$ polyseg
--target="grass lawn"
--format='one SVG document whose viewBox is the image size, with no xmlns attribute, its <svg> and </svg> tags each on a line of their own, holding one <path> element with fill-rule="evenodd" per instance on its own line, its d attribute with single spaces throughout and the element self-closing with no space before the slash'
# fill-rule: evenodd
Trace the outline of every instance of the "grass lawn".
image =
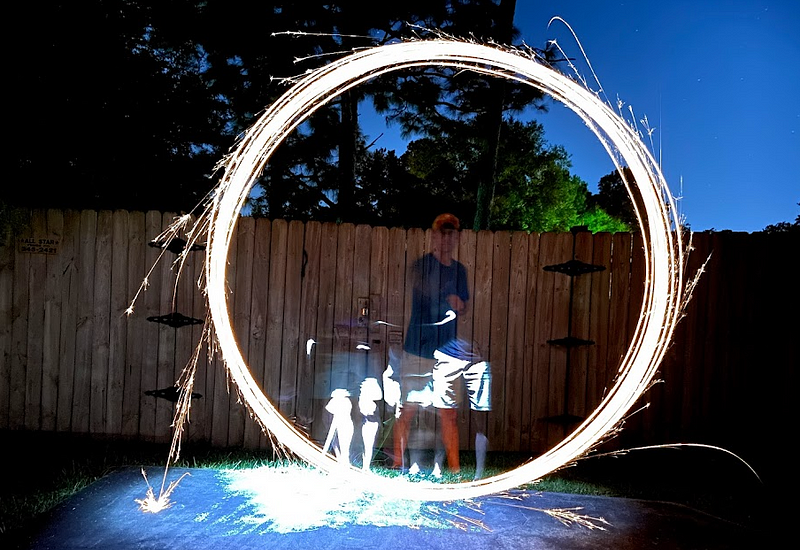
<svg viewBox="0 0 800 550">
<path fill-rule="evenodd" d="M 724 519 L 748 525 L 759 525 L 766 511 L 767 490 L 743 464 L 723 452 L 697 449 L 664 449 L 632 452 L 623 456 L 587 459 L 547 477 L 536 484 L 536 490 L 657 500 L 683 504 Z M 116 468 L 134 466 L 164 466 L 168 448 L 167 444 L 99 440 L 60 434 L 0 431 L 5 465 L 3 481 L 0 485 L 0 543 L 38 516 Z M 238 449 L 217 449 L 185 443 L 178 467 L 243 468 L 260 466 L 273 462 L 272 452 L 255 452 Z M 521 463 L 526 457 L 509 454 L 491 454 L 487 459 L 487 474 L 492 468 L 507 469 Z M 463 453 L 463 469 L 466 473 L 470 466 L 470 453 Z M 387 475 L 397 475 L 387 470 Z"/>
</svg>

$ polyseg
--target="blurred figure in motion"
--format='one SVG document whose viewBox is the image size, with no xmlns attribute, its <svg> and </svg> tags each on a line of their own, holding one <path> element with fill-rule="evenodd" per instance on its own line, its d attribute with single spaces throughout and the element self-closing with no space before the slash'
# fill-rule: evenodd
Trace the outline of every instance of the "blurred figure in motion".
<svg viewBox="0 0 800 550">
<path fill-rule="evenodd" d="M 491 376 L 489 365 L 471 344 L 461 339 L 454 339 L 435 351 L 434 356 L 436 360 L 431 376 L 432 404 L 437 409 L 442 425 L 442 438 L 448 466 L 453 471 L 459 471 L 459 445 L 457 421 L 457 409 L 463 402 L 463 388 L 472 411 L 488 412 L 491 408 Z M 486 436 L 480 428 L 475 439 L 476 467 L 475 479 L 479 479 L 483 474 L 488 443 Z M 442 457 L 441 448 L 437 447 L 435 459 L 434 474 L 441 471 Z M 478 426 L 486 424 L 479 421 Z"/>
<path fill-rule="evenodd" d="M 412 302 L 411 314 L 404 342 L 402 358 L 391 366 L 393 379 L 399 382 L 402 396 L 396 406 L 396 422 L 394 428 L 394 467 L 413 472 L 418 469 L 417 461 L 410 457 L 407 464 L 404 456 L 409 448 L 411 423 L 420 407 L 428 407 L 434 403 L 433 376 L 436 361 L 435 352 L 457 338 L 457 317 L 465 312 L 469 296 L 466 268 L 453 257 L 458 245 L 460 223 L 457 217 L 451 214 L 440 214 L 433 222 L 432 251 L 418 259 L 411 268 Z M 442 426 L 442 436 L 450 470 L 455 473 L 461 472 L 458 460 L 458 435 L 455 409 L 437 407 Z"/>
</svg>

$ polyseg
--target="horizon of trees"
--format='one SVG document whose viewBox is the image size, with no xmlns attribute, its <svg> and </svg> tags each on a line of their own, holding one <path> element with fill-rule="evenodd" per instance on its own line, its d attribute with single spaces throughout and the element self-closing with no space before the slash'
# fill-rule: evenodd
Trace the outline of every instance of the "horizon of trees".
<svg viewBox="0 0 800 550">
<path fill-rule="evenodd" d="M 73 208 L 113 208 L 191 211 L 215 185 L 215 166 L 257 115 L 287 89 L 281 79 L 318 67 L 345 51 L 439 33 L 488 41 L 498 37 L 517 37 L 512 22 L 515 0 L 408 0 L 400 6 L 378 5 L 367 12 L 354 0 L 333 3 L 249 2 L 242 0 L 94 0 L 76 3 L 49 0 L 21 7 L 20 52 L 12 58 L 11 149 L 13 185 L 5 185 L 0 201 L 12 205 Z M 566 230 L 575 225 L 588 225 L 592 230 L 621 231 L 632 230 L 629 200 L 623 186 L 600 182 L 598 195 L 591 194 L 586 183 L 570 173 L 570 155 L 563 147 L 547 143 L 541 123 L 520 121 L 519 114 L 526 109 L 546 110 L 550 100 L 531 87 L 465 72 L 429 67 L 378 77 L 324 106 L 284 142 L 268 164 L 250 203 L 253 215 L 425 227 L 436 214 L 448 209 L 461 217 L 465 226 L 534 231 Z M 367 101 L 413 139 L 404 155 L 368 146 L 358 124 L 359 106 Z M 558 59 L 544 47 L 540 55 L 558 68 Z"/>
</svg>

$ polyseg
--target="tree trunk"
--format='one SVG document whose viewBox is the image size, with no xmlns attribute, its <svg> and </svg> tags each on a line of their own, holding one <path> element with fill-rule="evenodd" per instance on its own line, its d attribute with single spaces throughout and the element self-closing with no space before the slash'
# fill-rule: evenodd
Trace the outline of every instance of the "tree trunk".
<svg viewBox="0 0 800 550">
<path fill-rule="evenodd" d="M 339 188 L 337 202 L 337 218 L 338 222 L 354 221 L 355 210 L 356 148 L 359 133 L 358 118 L 358 104 L 357 95 L 351 90 L 341 95 L 341 131 L 339 139 Z"/>
<path fill-rule="evenodd" d="M 488 142 L 481 167 L 482 173 L 479 178 L 479 185 L 476 195 L 476 212 L 473 225 L 474 230 L 489 229 L 491 209 L 497 182 L 497 172 L 500 138 L 503 119 L 503 110 L 505 95 L 505 80 L 490 83 L 492 91 L 491 102 L 487 109 Z M 512 39 L 514 14 L 517 0 L 501 0 L 499 4 L 499 11 L 498 26 L 496 32 L 496 39 L 502 44 L 510 44 Z"/>
</svg>

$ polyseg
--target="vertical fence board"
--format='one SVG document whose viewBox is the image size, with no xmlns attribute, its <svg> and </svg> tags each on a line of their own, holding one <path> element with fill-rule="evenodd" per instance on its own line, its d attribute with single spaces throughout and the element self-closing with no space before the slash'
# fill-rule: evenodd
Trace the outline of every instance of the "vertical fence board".
<svg viewBox="0 0 800 550">
<path fill-rule="evenodd" d="M 775 285 L 779 296 L 773 315 L 758 315 L 758 311 L 764 302 L 761 285 L 751 281 L 750 277 L 759 259 L 752 252 L 753 242 L 751 236 L 743 233 L 735 233 L 730 236 L 729 252 L 725 263 L 724 280 L 726 284 L 720 299 L 725 311 L 716 313 L 718 321 L 726 323 L 727 331 L 721 331 L 716 343 L 723 355 L 720 369 L 716 370 L 721 379 L 712 383 L 720 385 L 717 402 L 712 405 L 717 425 L 715 430 L 720 436 L 720 444 L 736 439 L 743 424 L 737 416 L 742 412 L 741 404 L 747 402 L 748 393 L 753 389 L 750 380 L 751 367 L 761 361 L 771 366 L 761 353 L 762 347 L 761 339 L 756 336 L 751 329 L 754 322 L 763 325 L 759 320 L 774 318 L 784 318 L 785 312 L 800 310 L 792 305 L 792 295 L 784 295 L 782 289 L 792 284 Z M 771 335 L 771 341 L 783 341 L 791 345 L 783 346 L 783 357 L 777 357 L 778 371 L 788 371 L 789 377 L 779 375 L 775 378 L 782 381 L 773 399 L 778 408 L 784 408 L 786 414 L 781 416 L 788 419 L 791 415 L 788 404 L 791 400 L 786 394 L 794 391 L 797 386 L 791 379 L 791 368 L 786 365 L 794 365 L 796 378 L 796 366 L 800 364 L 796 354 L 799 346 L 792 334 L 791 323 L 779 323 L 773 325 L 784 338 L 775 334 Z M 788 281 L 794 276 L 790 273 L 786 273 L 783 281 Z M 779 250 L 776 255 L 784 254 L 786 250 Z M 795 292 L 794 303 L 799 301 Z M 791 353 L 793 349 L 795 353 L 794 362 Z M 673 425 L 680 425 L 679 421 L 673 421 Z M 782 399 L 781 392 L 788 398 Z M 797 241 L 795 251 L 800 246 Z M 730 410 L 738 411 L 731 415 Z M 721 320 L 720 315 L 728 317 Z M 712 275 L 706 272 L 705 277 Z"/>
<path fill-rule="evenodd" d="M 30 430 L 39 430 L 41 423 L 41 406 L 42 366 L 43 351 L 41 333 L 30 329 L 35 328 L 40 330 L 45 320 L 44 311 L 45 299 L 39 289 L 44 287 L 46 276 L 46 255 L 38 253 L 29 253 L 28 296 L 28 319 L 27 348 L 26 352 L 27 362 L 25 376 L 25 395 L 24 428 Z M 34 210 L 31 214 L 31 232 L 33 239 L 37 241 L 44 236 L 46 229 L 46 213 L 41 210 Z"/>
<path fill-rule="evenodd" d="M 679 433 L 684 402 L 684 389 L 689 373 L 683 357 L 687 343 L 693 336 L 694 327 L 696 320 L 696 314 L 690 299 L 689 306 L 685 309 L 683 318 L 676 328 L 672 343 L 659 370 L 658 378 L 663 381 L 651 390 L 656 408 L 663 411 L 662 418 L 667 427 L 658 437 L 664 437 L 663 441 L 672 441 L 673 434 Z M 700 258 L 693 252 L 689 252 L 686 274 L 689 279 L 694 277 L 699 267 L 706 258 Z M 692 242 L 697 237 L 704 237 L 699 234 L 692 237 Z"/>
<path fill-rule="evenodd" d="M 180 257 L 176 275 L 176 289 L 177 309 L 189 318 L 202 320 L 205 316 L 203 312 L 205 304 L 197 287 L 197 256 L 203 254 L 203 252 L 189 248 Z M 186 370 L 194 360 L 197 349 L 197 344 L 201 337 L 193 328 L 203 326 L 190 324 L 178 329 L 175 338 L 175 381 L 184 384 L 190 383 L 186 378 L 190 372 Z M 191 428 L 190 423 L 193 415 L 190 409 L 189 417 L 180 428 L 184 431 L 183 438 L 191 438 Z M 196 372 L 191 392 L 205 395 L 194 387 L 197 382 Z M 190 402 L 191 409 L 204 398 L 200 397 Z M 185 233 L 181 238 L 186 238 Z"/>
<path fill-rule="evenodd" d="M 235 248 L 231 246 L 228 280 L 232 290 L 231 302 L 233 313 L 233 325 L 239 349 L 248 350 L 250 343 L 253 261 L 253 255 L 255 232 L 255 220 L 251 217 L 240 217 L 238 221 L 235 236 Z M 231 399 L 227 445 L 231 447 L 242 446 L 244 442 L 245 424 L 250 421 L 245 412 L 245 405 L 239 402 L 238 395 L 233 392 L 237 399 Z"/>
<path fill-rule="evenodd" d="M 588 361 L 591 345 L 581 345 L 569 349 L 569 361 L 567 375 L 567 402 L 566 409 L 569 414 L 584 420 L 589 412 L 586 408 L 588 376 Z M 590 300 L 591 296 L 592 274 L 587 274 L 574 276 L 571 281 L 572 289 L 571 308 L 569 326 L 569 334 L 582 340 L 593 341 L 593 336 L 590 332 L 591 312 Z M 591 265 L 593 254 L 593 235 L 587 231 L 582 231 L 574 234 L 574 259 Z"/>
<path fill-rule="evenodd" d="M 31 267 L 30 254 L 16 251 L 14 265 L 14 279 L 12 303 L 11 364 L 9 379 L 9 427 L 13 429 L 23 429 L 25 412 L 25 389 L 26 371 L 28 360 L 27 351 L 29 292 L 29 279 Z M 25 238 L 33 238 L 29 219 L 28 226 L 22 235 Z"/>
<path fill-rule="evenodd" d="M 111 269 L 109 275 L 111 286 L 110 295 L 108 379 L 107 379 L 105 424 L 103 428 L 104 433 L 117 434 L 122 432 L 122 413 L 124 398 L 125 363 L 127 351 L 127 319 L 125 312 L 128 306 L 128 264 L 128 260 L 129 216 L 127 211 L 115 211 L 112 216 L 111 259 Z"/>
<path fill-rule="evenodd" d="M 508 324 L 506 342 L 505 404 L 504 421 L 506 425 L 504 432 L 504 448 L 520 448 L 523 428 L 523 408 L 524 398 L 523 387 L 525 364 L 525 333 L 527 312 L 526 307 L 526 280 L 528 256 L 528 236 L 522 233 L 511 234 L 509 269 L 508 306 Z"/>
<path fill-rule="evenodd" d="M 683 358 L 684 364 L 691 367 L 684 371 L 683 392 L 683 401 L 685 405 L 682 412 L 681 425 L 684 433 L 693 439 L 695 435 L 692 429 L 692 423 L 699 412 L 699 404 L 693 394 L 697 385 L 701 383 L 702 377 L 702 368 L 706 351 L 704 347 L 705 332 L 708 321 L 706 317 L 707 312 L 708 294 L 710 290 L 712 277 L 702 277 L 694 290 L 687 314 L 683 321 L 686 331 L 686 337 Z M 708 257 L 711 252 L 711 243 L 708 235 L 704 235 L 702 239 L 694 239 L 694 250 L 690 256 L 689 273 L 695 272 L 702 264 L 708 260 L 706 268 L 708 273 L 718 273 L 720 268 L 714 256 Z"/>
<path fill-rule="evenodd" d="M 360 382 L 371 375 L 370 369 L 369 332 L 368 316 L 365 320 L 361 314 L 361 306 L 365 304 L 369 309 L 371 272 L 373 268 L 371 264 L 371 237 L 372 229 L 366 225 L 360 224 L 355 227 L 353 249 L 352 296 L 350 304 L 349 317 L 351 340 L 346 354 L 347 362 L 347 375 L 348 383 L 347 388 L 350 392 L 353 405 L 353 416 L 356 428 L 360 427 L 362 418 L 358 410 L 358 400 Z M 356 429 L 352 440 L 351 458 L 361 458 L 356 455 L 364 447 L 360 429 Z"/>
<path fill-rule="evenodd" d="M 312 349 L 312 356 L 314 367 L 314 396 L 313 419 L 311 429 L 312 439 L 319 442 L 324 441 L 328 430 L 325 406 L 330 395 L 331 377 L 331 359 L 333 352 L 333 330 L 335 315 L 336 268 L 338 255 L 339 226 L 332 223 L 324 223 L 322 229 L 319 259 L 320 283 L 317 313 L 315 343 Z"/>
<path fill-rule="evenodd" d="M 146 276 L 146 238 L 145 215 L 141 212 L 130 212 L 128 220 L 126 243 L 124 248 L 127 255 L 127 279 L 125 299 L 129 307 L 136 297 L 136 301 L 133 305 L 133 313 L 125 317 L 126 338 L 128 343 L 125 350 L 124 374 L 120 433 L 125 437 L 132 438 L 139 435 L 140 405 L 142 401 L 142 372 L 144 349 L 150 346 L 144 341 L 146 319 L 139 308 L 144 302 L 144 295 L 136 296 Z"/>
<path fill-rule="evenodd" d="M 307 434 L 310 434 L 314 418 L 314 390 L 316 381 L 313 358 L 314 354 L 312 341 L 317 341 L 317 319 L 320 300 L 320 262 L 322 235 L 322 225 L 318 222 L 308 222 L 305 229 L 303 245 L 303 261 L 301 269 L 301 289 L 299 331 L 298 344 L 298 388 L 296 412 L 296 425 Z"/>
<path fill-rule="evenodd" d="M 414 265 L 430 248 L 430 236 L 423 230 L 414 228 L 408 230 L 406 248 L 406 266 L 405 277 L 406 281 L 404 301 L 404 313 L 402 325 L 403 329 L 403 343 L 407 337 L 407 331 L 420 329 L 409 326 L 412 308 L 414 287 Z M 414 434 L 431 434 L 435 429 L 435 420 L 433 416 L 420 409 L 410 423 L 409 436 L 407 448 L 415 448 L 420 446 L 419 438 Z M 409 369 L 403 368 L 404 376 Z M 401 415 L 406 413 L 401 410 Z M 399 456 L 398 461 L 403 458 Z"/>
<path fill-rule="evenodd" d="M 404 301 L 406 286 L 406 233 L 404 229 L 398 228 L 391 228 L 387 236 L 387 269 L 385 309 L 380 320 L 384 322 L 387 353 L 387 366 L 391 365 L 393 373 L 397 373 L 402 355 L 404 312 Z M 383 416 L 386 420 L 384 425 L 386 429 L 383 433 L 381 446 L 388 453 L 393 453 L 393 433 L 392 428 L 394 424 L 396 408 L 385 403 L 383 410 Z"/>
<path fill-rule="evenodd" d="M 465 267 L 467 288 L 470 298 L 466 305 L 466 313 L 458 318 L 457 336 L 474 345 L 473 330 L 475 311 L 475 295 L 476 233 L 472 231 L 459 231 L 458 261 Z M 459 444 L 461 449 L 474 449 L 474 434 L 470 434 L 470 423 L 472 412 L 468 406 L 461 406 L 458 412 Z M 477 346 L 473 349 L 477 353 L 483 353 Z M 483 359 L 488 360 L 488 356 Z"/>
<path fill-rule="evenodd" d="M 525 267 L 527 273 L 524 300 L 525 313 L 523 373 L 521 384 L 522 406 L 520 428 L 521 432 L 520 451 L 533 451 L 532 434 L 534 423 L 536 419 L 533 415 L 533 408 L 535 391 L 534 386 L 535 381 L 538 349 L 536 338 L 536 315 L 538 304 L 538 296 L 537 291 L 542 267 L 539 262 L 540 252 L 540 234 L 533 233 L 528 236 L 528 254 Z"/>
<path fill-rule="evenodd" d="M 281 386 L 280 409 L 281 413 L 288 418 L 296 419 L 296 411 L 298 384 L 299 328 L 302 283 L 301 276 L 303 256 L 304 225 L 298 221 L 291 221 L 288 228 L 287 241 L 285 293 L 283 320 L 284 326 L 282 343 L 281 370 Z"/>
<path fill-rule="evenodd" d="M 641 234 L 633 234 L 632 242 L 631 275 L 629 285 L 630 290 L 627 335 L 626 339 L 630 347 L 642 307 L 644 293 L 647 280 L 644 245 Z M 659 420 L 658 415 L 647 409 L 631 416 L 627 422 L 629 431 L 649 434 L 651 443 L 656 440 L 652 439 L 655 427 Z M 633 409 L 635 411 L 651 402 L 653 395 L 645 394 L 639 400 Z"/>
<path fill-rule="evenodd" d="M 61 261 L 59 266 L 60 278 L 60 300 L 62 313 L 60 330 L 58 378 L 59 387 L 57 391 L 56 430 L 65 432 L 71 430 L 73 400 L 74 380 L 76 365 L 76 346 L 78 315 L 77 316 L 80 281 L 78 265 L 79 261 L 81 215 L 78 211 L 67 210 L 64 214 L 64 230 L 59 257 Z"/>
<path fill-rule="evenodd" d="M 359 224 L 355 227 L 354 252 L 354 268 L 352 276 L 353 286 L 349 317 L 353 336 L 350 350 L 351 356 L 351 374 L 356 375 L 356 380 L 360 380 L 368 375 L 367 364 L 367 351 L 356 347 L 370 344 L 368 340 L 369 330 L 368 322 L 361 319 L 361 306 L 364 302 L 369 308 L 371 274 L 373 267 L 371 263 L 371 237 L 372 229 L 368 226 Z"/>
<path fill-rule="evenodd" d="M 611 301 L 609 315 L 608 346 L 606 358 L 610 375 L 609 380 L 610 385 L 617 377 L 622 358 L 626 352 L 628 344 L 627 339 L 628 308 L 630 275 L 631 249 L 631 236 L 627 234 L 614 234 L 612 241 L 611 276 Z"/>
<path fill-rule="evenodd" d="M 537 296 L 534 323 L 533 341 L 535 346 L 533 359 L 531 364 L 533 371 L 532 379 L 533 383 L 531 409 L 532 427 L 531 438 L 531 450 L 538 454 L 548 450 L 548 432 L 550 373 L 550 346 L 547 342 L 551 337 L 551 326 L 554 303 L 554 287 L 556 274 L 550 271 L 544 271 L 544 267 L 558 262 L 562 255 L 557 247 L 558 243 L 556 234 L 545 233 L 540 236 L 539 259 L 537 270 Z"/>
<path fill-rule="evenodd" d="M 196 255 L 203 253 L 189 248 L 177 258 L 175 288 L 177 311 L 193 319 L 204 319 L 203 304 L 196 287 Z M 186 376 L 188 375 L 187 368 L 193 360 L 199 336 L 195 334 L 194 325 L 190 324 L 179 328 L 176 331 L 174 379 L 176 383 L 187 384 Z M 183 438 L 191 437 L 190 429 L 185 419 L 180 427 L 184 432 Z M 195 389 L 193 383 L 191 392 L 203 394 Z M 192 408 L 199 401 L 195 399 L 190 404 Z M 180 238 L 186 238 L 185 234 Z M 177 425 L 173 430 L 178 429 Z"/>
<path fill-rule="evenodd" d="M 96 248 L 95 243 L 98 224 L 97 213 L 93 211 L 82 211 L 81 216 L 81 238 L 79 256 L 78 276 L 80 281 L 78 303 L 78 319 L 76 335 L 76 357 L 73 396 L 72 423 L 72 432 L 85 433 L 90 432 L 90 399 L 93 358 L 93 344 L 95 269 Z"/>
<path fill-rule="evenodd" d="M 491 319 L 490 342 L 490 363 L 492 367 L 492 378 L 503 398 L 497 402 L 504 404 L 494 408 L 489 415 L 488 437 L 490 441 L 495 441 L 499 448 L 504 448 L 507 442 L 506 437 L 507 430 L 519 430 L 518 419 L 505 418 L 507 405 L 505 392 L 509 389 L 506 384 L 507 373 L 509 366 L 507 360 L 508 344 L 509 289 L 511 242 L 511 234 L 505 230 L 494 234 L 491 287 L 491 302 L 490 313 Z"/>
<path fill-rule="evenodd" d="M 158 351 L 155 376 L 155 387 L 145 390 L 172 388 L 175 384 L 175 372 L 176 358 L 175 349 L 177 329 L 164 324 L 158 323 Z M 158 276 L 158 281 L 153 283 L 159 298 L 157 315 L 167 315 L 176 311 L 176 304 L 174 299 L 177 282 L 177 272 L 173 268 L 176 257 L 175 252 L 165 251 L 160 263 L 153 274 Z M 174 404 L 166 399 L 154 397 L 155 407 L 155 425 L 154 434 L 156 441 L 168 441 L 171 436 L 170 429 L 174 414 Z M 175 218 L 175 213 L 163 213 L 159 231 L 165 231 L 173 222 Z"/>
<path fill-rule="evenodd" d="M 269 296 L 266 346 L 267 352 L 265 360 L 265 393 L 277 409 L 280 405 L 280 372 L 283 338 L 283 319 L 285 295 L 286 271 L 286 252 L 288 233 L 288 223 L 282 220 L 275 220 L 272 224 L 270 252 L 271 256 L 269 278 Z"/>
<path fill-rule="evenodd" d="M 44 290 L 44 308 L 42 372 L 41 401 L 41 429 L 45 431 L 53 431 L 56 427 L 59 378 L 59 354 L 61 335 L 61 325 L 62 307 L 60 287 L 61 281 L 61 268 L 62 260 L 60 255 L 64 238 L 64 219 L 63 212 L 59 210 L 48 210 L 46 214 L 47 224 L 45 233 L 47 238 L 56 242 L 55 246 L 58 253 L 46 256 L 46 272 Z"/>
<path fill-rule="evenodd" d="M 735 274 L 727 274 L 723 277 L 715 277 L 709 281 L 710 285 L 708 298 L 706 304 L 709 319 L 716 320 L 707 324 L 705 335 L 705 358 L 703 368 L 702 387 L 704 391 L 696 397 L 700 405 L 700 418 L 704 418 L 709 427 L 713 430 L 714 418 L 714 404 L 722 388 L 721 384 L 722 372 L 719 367 L 720 362 L 724 360 L 724 350 L 717 345 L 721 336 L 727 338 L 729 329 L 728 322 L 729 306 L 729 300 L 720 299 L 721 295 L 727 294 L 728 285 Z M 728 256 L 732 251 L 729 243 L 728 234 L 713 233 L 710 235 L 712 252 L 718 266 L 725 266 L 730 265 Z"/>
<path fill-rule="evenodd" d="M 492 352 L 490 344 L 491 326 L 491 320 L 490 316 L 492 297 L 493 249 L 494 242 L 492 233 L 488 231 L 480 231 L 475 236 L 474 291 L 473 305 L 472 334 L 474 344 L 481 350 L 483 355 L 489 363 L 492 374 L 491 395 L 492 411 L 502 407 L 502 396 L 503 388 L 497 384 L 494 373 L 496 368 L 491 362 Z M 471 412 L 470 423 L 470 442 L 474 441 L 478 433 L 489 436 L 489 414 L 478 412 Z M 499 448 L 499 443 L 490 439 L 489 444 L 492 449 Z"/>
<path fill-rule="evenodd" d="M 402 353 L 402 336 L 404 317 L 404 304 L 406 289 L 406 231 L 399 228 L 392 228 L 389 233 L 388 255 L 387 306 L 384 320 L 388 323 L 389 331 L 389 341 L 391 346 L 399 345 L 399 349 L 393 348 L 395 352 Z"/>
<path fill-rule="evenodd" d="M 269 294 L 269 283 L 271 228 L 270 222 L 265 219 L 255 219 L 253 253 L 251 279 L 250 327 L 247 327 L 249 341 L 247 350 L 248 364 L 254 379 L 264 388 L 265 368 L 267 350 L 266 341 Z M 249 448 L 263 447 L 266 442 L 261 428 L 256 421 L 246 423 L 244 434 L 244 447 Z"/>
<path fill-rule="evenodd" d="M 213 445 L 220 447 L 228 447 L 231 428 L 231 423 L 238 422 L 244 423 L 243 417 L 239 413 L 238 396 L 235 389 L 230 383 L 229 375 L 222 359 L 216 356 L 215 364 L 208 374 L 213 375 L 213 389 L 214 400 L 213 415 L 211 419 L 211 440 Z M 229 316 L 234 319 L 236 314 L 235 305 L 235 294 L 236 259 L 238 244 L 235 234 L 232 238 L 227 257 L 228 265 L 226 284 Z M 234 334 L 238 338 L 235 329 Z"/>
<path fill-rule="evenodd" d="M 191 441 L 210 442 L 210 419 L 213 412 L 213 384 L 209 385 L 210 362 L 214 354 L 209 349 L 212 338 L 209 333 L 210 329 L 205 297 L 200 287 L 205 278 L 204 270 L 205 250 L 204 244 L 200 243 L 203 248 L 191 254 L 188 260 L 192 262 L 194 275 L 191 279 L 187 278 L 186 284 L 191 286 L 194 294 L 194 314 L 198 319 L 202 319 L 205 323 L 193 325 L 191 331 L 192 352 L 195 363 L 194 391 L 200 394 L 200 398 L 192 401 L 186 432 Z"/>
<path fill-rule="evenodd" d="M 9 405 L 12 367 L 16 362 L 12 350 L 12 329 L 14 321 L 13 312 L 14 278 L 14 272 L 16 244 L 13 233 L 9 231 L 0 235 L 0 429 L 6 429 L 10 428 L 9 419 Z"/>
<path fill-rule="evenodd" d="M 145 215 L 145 257 L 146 265 L 148 270 L 152 269 L 148 276 L 148 282 L 149 290 L 140 297 L 142 309 L 139 315 L 144 319 L 142 341 L 145 347 L 141 363 L 141 380 L 139 433 L 141 438 L 147 441 L 154 441 L 156 433 L 156 416 L 157 398 L 150 396 L 145 396 L 143 392 L 158 389 L 157 380 L 160 336 L 161 329 L 157 323 L 146 321 L 151 317 L 160 315 L 160 294 L 162 285 L 169 285 L 169 281 L 162 281 L 163 262 L 170 262 L 166 251 L 161 258 L 162 251 L 149 245 L 162 232 L 162 217 L 160 213 L 153 211 L 148 211 Z"/>
<path fill-rule="evenodd" d="M 572 426 L 568 408 L 568 378 L 567 349 L 561 345 L 550 345 L 550 362 L 547 447 L 551 448 L 563 439 Z M 553 296 L 553 306 L 549 339 L 554 340 L 569 336 L 570 301 L 571 283 L 569 276 L 557 272 L 554 277 Z M 571 259 L 573 247 L 573 235 L 566 233 L 555 234 L 556 244 L 556 250 L 561 251 L 555 263 L 563 263 Z"/>
<path fill-rule="evenodd" d="M 332 338 L 332 346 L 327 366 L 330 384 L 324 394 L 326 404 L 334 389 L 347 389 L 347 378 L 349 366 L 349 351 L 353 349 L 350 341 L 354 336 L 351 323 L 352 316 L 353 290 L 354 253 L 355 245 L 355 228 L 353 224 L 346 223 L 340 225 L 338 229 L 337 257 L 335 266 L 334 305 L 333 325 L 329 328 Z M 321 418 L 326 436 L 329 432 L 332 416 L 326 409 Z"/>
<path fill-rule="evenodd" d="M 613 384 L 617 379 L 621 362 L 628 348 L 627 332 L 630 290 L 631 252 L 631 234 L 613 234 L 612 240 L 611 263 L 611 293 L 608 326 L 608 344 L 606 357 L 609 385 Z"/>
<path fill-rule="evenodd" d="M 367 323 L 369 341 L 368 370 L 369 376 L 375 378 L 382 385 L 382 374 L 388 363 L 388 329 L 386 325 L 378 322 L 385 319 L 387 304 L 388 282 L 388 274 L 389 232 L 387 228 L 377 227 L 372 229 L 371 234 L 369 291 L 370 295 Z M 376 448 L 386 434 L 383 430 L 378 430 Z M 386 418 L 378 401 L 378 414 L 382 423 Z"/>
<path fill-rule="evenodd" d="M 610 372 L 605 358 L 607 353 L 610 298 L 611 268 L 611 250 L 612 236 L 608 233 L 594 234 L 594 243 L 591 262 L 594 265 L 603 266 L 604 270 L 596 272 L 591 275 L 591 292 L 589 337 L 596 343 L 589 349 L 587 368 L 587 398 L 586 405 L 587 411 L 592 411 L 597 407 L 608 389 Z"/>
<path fill-rule="evenodd" d="M 90 432 L 99 434 L 104 433 L 107 413 L 107 395 L 109 359 L 111 280 L 112 256 L 111 252 L 113 228 L 112 221 L 112 212 L 105 210 L 99 212 L 97 219 L 97 230 L 95 260 L 95 268 L 93 336 L 91 355 L 90 398 Z"/>
</svg>

